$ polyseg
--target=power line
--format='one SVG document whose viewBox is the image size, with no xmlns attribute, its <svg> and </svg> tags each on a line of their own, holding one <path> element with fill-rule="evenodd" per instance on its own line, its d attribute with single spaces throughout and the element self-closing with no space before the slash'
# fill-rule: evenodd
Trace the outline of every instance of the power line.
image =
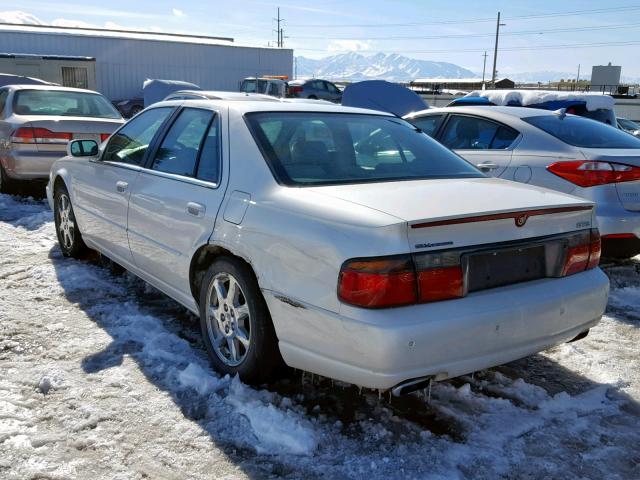
<svg viewBox="0 0 640 480">
<path fill-rule="evenodd" d="M 495 18 L 487 18 L 461 19 L 456 19 L 426 22 L 392 23 L 366 24 L 303 24 L 291 25 L 290 28 L 377 28 L 400 27 L 408 27 L 437 25 L 494 22 Z M 590 13 L 603 13 L 624 12 L 640 10 L 640 5 L 625 6 L 595 9 L 558 12 L 543 14 L 534 14 L 509 17 L 503 19 L 508 21 L 569 16 Z"/>
<path fill-rule="evenodd" d="M 372 40 L 420 40 L 443 39 L 459 39 L 489 37 L 493 37 L 496 32 L 488 33 L 462 34 L 435 35 L 419 36 L 396 36 L 374 37 L 367 36 L 357 37 L 338 37 L 316 36 L 295 36 L 296 40 Z M 532 30 L 513 31 L 501 33 L 501 36 L 519 36 L 534 35 L 550 33 L 560 33 L 615 29 L 624 28 L 628 28 L 640 26 L 640 22 L 629 23 L 610 25 L 602 25 L 579 27 L 566 27 L 550 29 Z"/>
<path fill-rule="evenodd" d="M 500 52 L 511 51 L 521 51 L 544 50 L 554 49 L 577 48 L 607 47 L 610 46 L 631 46 L 640 45 L 640 40 L 629 40 L 631 41 L 609 42 L 586 43 L 574 44 L 550 45 L 542 45 L 519 47 L 501 47 Z M 483 52 L 487 48 L 469 48 L 467 49 L 450 49 L 428 50 L 401 50 L 402 53 L 441 53 L 464 52 Z M 309 51 L 322 52 L 326 53 L 327 49 L 294 48 L 298 51 Z M 399 53 L 398 50 L 376 50 L 376 52 L 385 53 Z M 348 48 L 342 51 L 344 52 L 350 51 Z"/>
</svg>

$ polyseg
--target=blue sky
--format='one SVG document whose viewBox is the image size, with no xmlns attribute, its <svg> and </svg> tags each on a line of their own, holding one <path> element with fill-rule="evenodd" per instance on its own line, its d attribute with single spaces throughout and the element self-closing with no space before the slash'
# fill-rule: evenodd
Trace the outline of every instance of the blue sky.
<svg viewBox="0 0 640 480">
<path fill-rule="evenodd" d="M 349 51 L 398 53 L 416 58 L 452 62 L 477 72 L 482 72 L 482 53 L 486 48 L 488 71 L 492 60 L 496 13 L 501 10 L 506 26 L 502 27 L 498 63 L 499 74 L 550 70 L 574 72 L 582 63 L 582 72 L 589 71 L 591 66 L 610 62 L 623 66 L 623 76 L 640 78 L 640 3 L 575 0 L 502 1 L 462 2 L 403 0 L 328 0 L 309 2 L 289 0 L 277 2 L 266 0 L 198 1 L 139 0 L 135 2 L 118 0 L 108 2 L 63 0 L 58 2 L 19 0 L 3 0 L 1 10 L 26 12 L 44 23 L 94 25 L 228 36 L 243 44 L 262 45 L 275 42 L 275 16 L 278 5 L 285 20 L 285 46 L 295 49 L 295 54 L 315 58 Z M 538 46 L 555 46 L 634 41 L 638 44 L 581 48 L 537 49 Z M 529 16 L 567 12 L 615 8 L 621 9 L 533 19 Z"/>
</svg>

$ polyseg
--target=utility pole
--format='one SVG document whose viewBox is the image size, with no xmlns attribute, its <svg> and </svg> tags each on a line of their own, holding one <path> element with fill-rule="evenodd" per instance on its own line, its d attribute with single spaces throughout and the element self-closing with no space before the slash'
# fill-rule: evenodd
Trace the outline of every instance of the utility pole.
<svg viewBox="0 0 640 480">
<path fill-rule="evenodd" d="M 487 53 L 485 50 L 483 57 L 484 57 L 483 66 L 482 84 L 484 89 L 485 78 L 486 66 Z"/>
<path fill-rule="evenodd" d="M 276 44 L 278 48 L 283 48 L 284 46 L 284 38 L 286 38 L 284 34 L 284 30 L 281 26 L 286 21 L 280 17 L 280 9 L 278 6 L 277 11 L 277 18 L 272 19 L 275 20 L 277 24 L 277 28 L 275 31 L 277 35 L 277 40 Z"/>
<path fill-rule="evenodd" d="M 578 68 L 578 70 L 576 80 L 576 88 L 579 82 L 580 76 L 580 69 L 581 65 L 579 63 Z"/>
<path fill-rule="evenodd" d="M 496 77 L 497 73 L 496 66 L 497 68 L 497 58 L 498 48 L 499 32 L 500 26 L 504 26 L 507 24 L 500 24 L 500 12 L 498 12 L 497 18 L 495 43 L 494 52 L 493 66 L 492 75 L 492 87 L 495 88 Z"/>
<path fill-rule="evenodd" d="M 280 23 L 281 25 L 280 13 L 280 9 L 278 6 L 277 11 L 277 45 L 280 49 L 281 47 L 281 41 L 282 43 L 281 36 L 281 30 Z"/>
</svg>

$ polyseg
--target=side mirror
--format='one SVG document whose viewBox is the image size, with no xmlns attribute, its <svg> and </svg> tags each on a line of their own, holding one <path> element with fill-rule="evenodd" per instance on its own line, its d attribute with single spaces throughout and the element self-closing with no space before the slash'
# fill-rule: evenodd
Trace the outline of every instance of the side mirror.
<svg viewBox="0 0 640 480">
<path fill-rule="evenodd" d="M 68 144 L 67 151 L 70 156 L 77 157 L 82 157 L 97 156 L 99 151 L 98 145 L 96 141 L 92 140 L 73 140 Z"/>
</svg>

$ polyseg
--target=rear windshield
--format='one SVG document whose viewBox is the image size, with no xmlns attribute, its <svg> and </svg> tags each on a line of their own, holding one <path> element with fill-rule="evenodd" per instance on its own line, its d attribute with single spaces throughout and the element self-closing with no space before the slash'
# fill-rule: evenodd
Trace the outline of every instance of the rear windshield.
<svg viewBox="0 0 640 480">
<path fill-rule="evenodd" d="M 246 115 L 248 125 L 255 139 L 279 182 L 286 185 L 323 185 L 402 180 L 446 178 L 471 178 L 485 176 L 479 170 L 431 138 L 403 120 L 385 116 L 335 113 L 287 112 L 260 112 Z"/>
<path fill-rule="evenodd" d="M 122 118 L 120 114 L 106 98 L 98 94 L 69 91 L 43 90 L 20 90 L 16 92 L 14 103 L 14 112 L 19 115 L 71 116 L 107 118 L 116 119 Z"/>
<path fill-rule="evenodd" d="M 537 127 L 570 145 L 587 148 L 602 148 L 625 149 L 640 148 L 640 140 L 616 128 L 600 122 L 577 116 L 567 115 L 563 118 L 559 115 L 541 115 L 521 119 L 533 126 Z"/>
</svg>

